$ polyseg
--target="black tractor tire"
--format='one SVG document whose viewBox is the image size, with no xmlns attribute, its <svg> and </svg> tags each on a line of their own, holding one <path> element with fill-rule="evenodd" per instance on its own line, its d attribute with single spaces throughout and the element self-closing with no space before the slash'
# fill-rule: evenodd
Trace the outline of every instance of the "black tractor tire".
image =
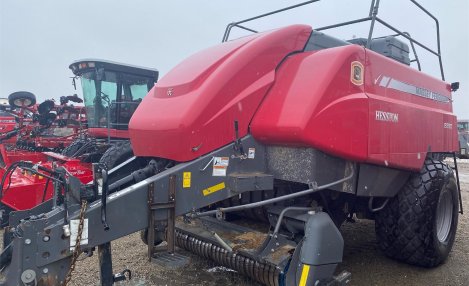
<svg viewBox="0 0 469 286">
<path fill-rule="evenodd" d="M 133 156 L 133 152 L 131 146 L 130 141 L 123 141 L 119 142 L 108 149 L 103 155 L 100 160 L 100 163 L 105 165 L 108 170 L 109 170 L 129 159 Z M 146 244 L 148 243 L 148 229 L 140 231 L 140 237 L 142 241 Z M 159 236 L 156 236 L 155 245 L 161 244 L 162 240 Z"/>
<path fill-rule="evenodd" d="M 395 197 L 391 199 L 384 209 L 378 212 L 375 218 L 375 226 L 379 247 L 388 257 L 414 265 L 425 267 L 434 267 L 445 261 L 451 251 L 455 238 L 458 223 L 459 201 L 458 190 L 452 169 L 446 164 L 440 161 L 427 158 L 421 171 L 411 176 L 408 181 Z"/>
<path fill-rule="evenodd" d="M 106 150 L 106 151 L 101 158 L 99 162 L 105 165 L 108 170 L 113 168 L 124 162 L 134 156 L 130 141 L 122 141 L 118 142 Z"/>
<path fill-rule="evenodd" d="M 69 145 L 62 150 L 61 154 L 64 156 L 69 157 L 73 157 L 80 149 L 86 142 L 87 141 L 80 139 L 78 139 L 74 141 Z"/>
<path fill-rule="evenodd" d="M 440 161 L 444 161 L 446 159 L 447 155 L 448 154 L 442 153 L 432 153 L 431 156 L 432 159 L 435 160 Z"/>
<path fill-rule="evenodd" d="M 8 96 L 8 99 L 10 106 L 17 108 L 28 107 L 30 107 L 36 104 L 36 98 L 34 94 L 30 92 L 23 91 L 19 91 L 13 93 Z"/>
<path fill-rule="evenodd" d="M 39 115 L 44 115 L 49 113 L 54 107 L 55 106 L 55 102 L 52 100 L 46 100 L 37 106 Z"/>
</svg>

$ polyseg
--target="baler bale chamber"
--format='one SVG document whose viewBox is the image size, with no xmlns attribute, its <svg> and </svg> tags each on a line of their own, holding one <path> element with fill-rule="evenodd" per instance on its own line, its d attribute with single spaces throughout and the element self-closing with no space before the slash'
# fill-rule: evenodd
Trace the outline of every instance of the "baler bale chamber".
<svg viewBox="0 0 469 286">
<path fill-rule="evenodd" d="M 451 93 L 457 85 L 445 83 L 440 50 L 434 51 L 377 17 L 380 0 L 372 0 L 369 16 L 358 20 L 316 29 L 303 25 L 293 25 L 228 41 L 231 29 L 235 27 L 253 31 L 245 26 L 246 22 L 318 1 L 306 2 L 228 25 L 222 44 L 200 52 L 182 62 L 160 80 L 143 100 L 131 118 L 129 131 L 134 157 L 108 170 L 106 165 L 94 164 L 94 182 L 83 186 L 73 176 L 63 175 L 64 203 L 52 202 L 52 211 L 44 213 L 44 206 L 14 214 L 7 236 L 11 241 L 2 253 L 0 263 L 6 278 L 2 285 L 66 285 L 70 280 L 79 252 L 98 253 L 102 286 L 126 279 L 126 272 L 112 274 L 111 241 L 138 231 L 148 246 L 148 261 L 171 268 L 184 267 L 189 259 L 177 253 L 176 246 L 188 250 L 247 276 L 264 285 L 347 285 L 350 280 L 350 272 L 335 273 L 337 265 L 341 263 L 344 243 L 338 227 L 346 220 L 353 220 L 355 215 L 375 220 L 379 246 L 389 257 L 419 266 L 435 267 L 446 259 L 454 242 L 460 205 L 459 182 L 457 174 L 440 158 L 451 155 L 455 162 L 457 148 L 456 117 L 452 114 Z M 343 41 L 324 34 L 323 30 L 366 21 L 372 22 L 368 38 Z M 439 58 L 442 80 L 421 73 L 415 46 L 429 51 Z M 373 38 L 373 28 L 379 22 L 396 33 L 386 37 Z M 436 18 L 415 1 L 411 0 L 413 4 L 437 22 Z M 147 166 L 137 170 L 128 166 L 131 161 Z M 398 37 L 409 41 L 415 59 L 411 59 L 409 46 Z M 410 68 L 410 62 L 416 62 L 418 69 Z"/>
</svg>

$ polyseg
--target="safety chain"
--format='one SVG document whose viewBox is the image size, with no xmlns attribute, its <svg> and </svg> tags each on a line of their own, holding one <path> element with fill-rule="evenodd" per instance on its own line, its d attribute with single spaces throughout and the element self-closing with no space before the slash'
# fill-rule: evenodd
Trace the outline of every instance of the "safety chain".
<svg viewBox="0 0 469 286">
<path fill-rule="evenodd" d="M 80 212 L 79 219 L 78 231 L 75 243 L 75 248 L 72 255 L 72 258 L 69 270 L 62 285 L 62 286 L 66 286 L 70 281 L 72 276 L 72 274 L 75 268 L 77 259 L 79 257 L 80 253 L 80 245 L 83 231 L 84 227 L 84 222 L 87 205 L 87 201 L 86 200 L 82 200 L 81 208 Z"/>
</svg>

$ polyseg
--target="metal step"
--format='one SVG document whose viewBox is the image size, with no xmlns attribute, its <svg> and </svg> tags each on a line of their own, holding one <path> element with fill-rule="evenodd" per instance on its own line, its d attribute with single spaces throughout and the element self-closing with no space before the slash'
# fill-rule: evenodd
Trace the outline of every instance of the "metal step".
<svg viewBox="0 0 469 286">
<path fill-rule="evenodd" d="M 160 253 L 154 253 L 151 259 L 151 262 L 163 267 L 168 268 L 173 270 L 182 268 L 187 266 L 190 262 L 190 258 L 186 256 L 176 253 L 162 252 L 158 252 Z"/>
</svg>

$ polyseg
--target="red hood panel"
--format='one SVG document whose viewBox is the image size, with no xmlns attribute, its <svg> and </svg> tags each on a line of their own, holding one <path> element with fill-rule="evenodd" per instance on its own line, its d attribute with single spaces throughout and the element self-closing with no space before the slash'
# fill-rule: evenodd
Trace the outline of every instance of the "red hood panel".
<svg viewBox="0 0 469 286">
<path fill-rule="evenodd" d="M 139 105 L 130 122 L 129 129 L 132 145 L 136 156 L 162 157 L 178 161 L 189 161 L 230 143 L 234 138 L 234 120 L 239 121 L 239 136 L 245 136 L 248 131 L 248 126 L 257 108 L 275 79 L 275 69 L 284 58 L 292 52 L 302 50 L 311 32 L 311 27 L 303 25 L 294 25 L 287 27 L 242 38 L 215 46 L 193 55 L 178 65 L 160 80 Z"/>
</svg>

